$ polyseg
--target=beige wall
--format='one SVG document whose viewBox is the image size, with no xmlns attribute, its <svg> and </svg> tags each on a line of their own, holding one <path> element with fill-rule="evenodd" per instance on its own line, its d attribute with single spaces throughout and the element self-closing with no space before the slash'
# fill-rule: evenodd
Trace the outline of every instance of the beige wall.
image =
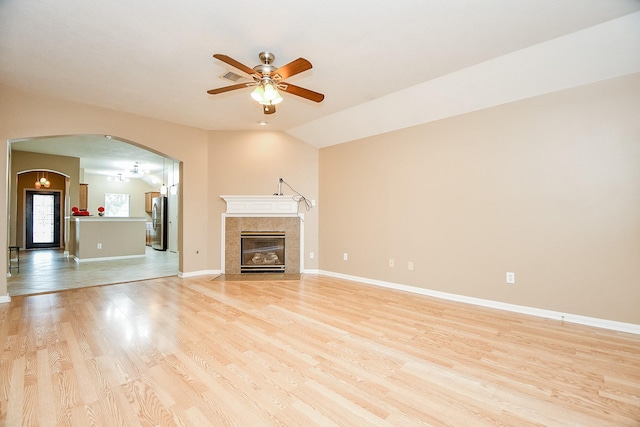
<svg viewBox="0 0 640 427">
<path fill-rule="evenodd" d="M 270 195 L 278 192 L 278 179 L 282 178 L 296 190 L 310 200 L 316 200 L 318 205 L 308 211 L 301 205 L 299 211 L 304 214 L 305 269 L 316 269 L 318 248 L 317 244 L 318 226 L 318 213 L 322 206 L 318 198 L 318 149 L 295 138 L 280 132 L 254 132 L 211 132 L 209 158 L 209 179 L 210 183 L 209 220 L 216 236 L 221 231 L 221 214 L 226 211 L 226 205 L 219 195 Z M 217 239 L 210 249 L 210 264 L 220 265 L 221 247 Z M 281 191 L 287 196 L 294 193 L 284 184 Z M 309 252 L 314 252 L 317 256 L 309 260 Z"/>
<path fill-rule="evenodd" d="M 322 205 L 320 221 L 320 269 L 514 304 L 631 323 L 640 324 L 640 74 L 536 98 L 320 150 L 320 193 Z M 505 285 L 505 272 L 516 272 L 516 285 Z M 409 261 L 414 262 L 414 271 L 406 269 Z M 341 259 L 344 252 L 349 252 L 349 261 Z M 396 267 L 387 266 L 391 257 Z"/>
</svg>

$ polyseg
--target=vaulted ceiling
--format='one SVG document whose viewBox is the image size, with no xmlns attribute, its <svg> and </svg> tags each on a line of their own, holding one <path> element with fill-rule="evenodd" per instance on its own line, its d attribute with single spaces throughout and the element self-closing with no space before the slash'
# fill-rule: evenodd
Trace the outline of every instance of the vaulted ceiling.
<svg viewBox="0 0 640 427">
<path fill-rule="evenodd" d="M 576 85 L 635 71 L 637 63 L 617 65 L 618 56 L 639 56 L 625 49 L 635 49 L 640 41 L 640 25 L 619 35 L 620 24 L 609 28 L 609 22 L 626 17 L 638 23 L 639 0 L 396 0 L 325 0 L 318 2 L 294 0 L 229 1 L 197 0 L 84 1 L 4 0 L 0 2 L 0 83 L 47 95 L 212 130 L 257 130 L 259 120 L 268 120 L 268 130 L 283 130 L 320 147 L 460 113 L 466 108 L 481 108 L 567 87 L 557 78 L 568 74 Z M 323 93 L 327 97 L 320 105 L 286 93 L 275 115 L 264 116 L 258 104 L 250 98 L 250 88 L 212 96 L 205 91 L 233 83 L 220 77 L 228 71 L 243 74 L 211 56 L 221 52 L 251 67 L 259 64 L 258 53 L 266 50 L 274 53 L 277 67 L 304 56 L 314 68 L 288 79 L 291 83 Z M 591 54 L 590 48 L 607 52 L 622 44 L 614 59 Z M 572 66 L 581 70 L 597 70 L 597 76 L 576 76 Z M 605 38 L 606 43 L 601 46 L 593 42 Z M 617 41 L 630 39 L 631 47 Z M 462 110 L 459 99 L 466 96 Z"/>
</svg>

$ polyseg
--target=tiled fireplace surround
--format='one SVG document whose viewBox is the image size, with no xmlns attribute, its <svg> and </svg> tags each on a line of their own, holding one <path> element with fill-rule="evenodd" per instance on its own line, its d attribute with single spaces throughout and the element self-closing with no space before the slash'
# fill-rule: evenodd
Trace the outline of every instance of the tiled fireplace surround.
<svg viewBox="0 0 640 427">
<path fill-rule="evenodd" d="M 302 214 L 297 213 L 297 202 L 288 196 L 221 196 L 227 203 L 227 211 L 222 216 L 222 253 L 223 273 L 228 274 L 240 274 L 240 261 L 241 257 L 240 236 L 241 231 L 285 231 L 285 274 L 301 273 L 303 269 L 302 261 L 303 245 L 303 225 Z"/>
</svg>

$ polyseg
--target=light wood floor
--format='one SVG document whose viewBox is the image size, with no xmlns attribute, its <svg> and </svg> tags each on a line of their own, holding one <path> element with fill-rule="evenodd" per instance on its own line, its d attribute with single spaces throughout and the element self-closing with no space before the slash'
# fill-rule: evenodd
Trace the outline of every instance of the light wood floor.
<svg viewBox="0 0 640 427">
<path fill-rule="evenodd" d="M 118 283 L 176 275 L 178 274 L 178 254 L 168 251 L 158 251 L 146 246 L 146 252 L 144 257 L 136 258 L 96 261 L 77 263 L 73 258 L 65 256 L 63 250 L 59 249 L 33 250 L 20 250 L 19 269 L 11 269 L 12 276 L 7 278 L 8 292 L 10 296 L 35 294 L 98 285 Z M 13 265 L 17 265 L 17 260 L 14 256 Z"/>
<path fill-rule="evenodd" d="M 300 426 L 636 426 L 640 425 L 640 336 L 603 330 L 439 300 L 322 276 L 304 275 L 301 281 L 216 281 L 211 276 L 183 279 L 175 277 L 12 298 L 11 303 L 0 305 L 0 422 L 10 426 L 66 425 L 85 426 L 252 426 L 275 425 Z"/>
</svg>

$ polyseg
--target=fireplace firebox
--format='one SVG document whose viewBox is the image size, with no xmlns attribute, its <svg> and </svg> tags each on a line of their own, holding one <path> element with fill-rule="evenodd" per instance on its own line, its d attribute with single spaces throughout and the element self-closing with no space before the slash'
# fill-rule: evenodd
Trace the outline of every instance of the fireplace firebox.
<svg viewBox="0 0 640 427">
<path fill-rule="evenodd" d="M 240 235 L 241 239 L 241 260 L 240 273 L 283 273 L 285 270 L 285 231 L 242 231 Z"/>
</svg>

